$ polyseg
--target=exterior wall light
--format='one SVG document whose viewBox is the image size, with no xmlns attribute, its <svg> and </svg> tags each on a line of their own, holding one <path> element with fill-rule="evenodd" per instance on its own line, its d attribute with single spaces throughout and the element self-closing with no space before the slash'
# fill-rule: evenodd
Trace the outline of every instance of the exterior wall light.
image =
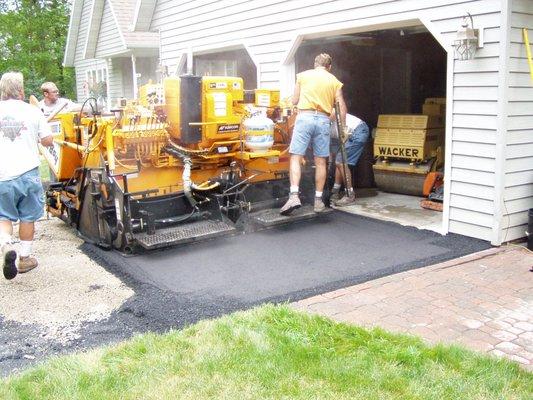
<svg viewBox="0 0 533 400">
<path fill-rule="evenodd" d="M 474 29 L 472 16 L 468 12 L 467 15 L 463 17 L 463 21 L 461 27 L 457 32 L 456 37 L 454 41 L 455 55 L 457 59 L 462 60 L 469 60 L 473 59 L 476 51 L 480 44 L 479 37 L 479 30 Z"/>
</svg>

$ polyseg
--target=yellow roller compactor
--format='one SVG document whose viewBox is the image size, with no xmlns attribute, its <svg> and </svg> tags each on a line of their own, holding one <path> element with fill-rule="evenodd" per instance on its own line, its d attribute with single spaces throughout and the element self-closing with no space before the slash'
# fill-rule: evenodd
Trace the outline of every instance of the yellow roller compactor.
<svg viewBox="0 0 533 400">
<path fill-rule="evenodd" d="M 445 129 L 443 116 L 440 112 L 439 115 L 379 115 L 374 142 L 374 154 L 376 161 L 373 167 L 376 186 L 383 191 L 413 195 L 422 196 L 424 191 L 424 182 L 430 172 L 440 170 L 443 166 Z"/>
<path fill-rule="evenodd" d="M 141 87 L 139 99 L 122 102 L 108 114 L 98 111 L 95 99 L 87 99 L 80 113 L 60 113 L 51 122 L 55 136 L 54 147 L 42 150 L 56 179 L 46 193 L 47 208 L 50 213 L 73 225 L 84 239 L 104 247 L 114 248 L 126 253 L 190 242 L 230 233 L 288 222 L 291 218 L 279 216 L 278 209 L 288 197 L 288 147 L 290 140 L 289 119 L 279 103 L 279 91 L 262 90 L 245 95 L 242 79 L 237 77 L 186 76 L 167 78 L 160 84 L 151 84 Z M 296 218 L 314 215 L 303 208 Z M 312 184 L 309 191 L 312 200 Z"/>
</svg>

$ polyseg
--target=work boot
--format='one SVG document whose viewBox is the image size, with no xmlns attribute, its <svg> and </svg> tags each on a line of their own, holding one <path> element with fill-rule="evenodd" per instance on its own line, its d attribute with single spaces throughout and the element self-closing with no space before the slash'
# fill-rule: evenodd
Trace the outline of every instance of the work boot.
<svg viewBox="0 0 533 400">
<path fill-rule="evenodd" d="M 356 198 L 355 199 L 355 194 L 352 192 L 335 202 L 334 201 L 334 205 L 338 207 L 342 207 L 351 205 L 355 204 Z"/>
<path fill-rule="evenodd" d="M 280 210 L 280 214 L 285 216 L 289 215 L 295 210 L 301 207 L 301 202 L 297 193 L 295 193 L 289 195 L 289 199 L 288 200 L 283 206 Z"/>
<path fill-rule="evenodd" d="M 333 192 L 330 198 L 330 201 L 334 203 L 337 201 L 339 201 L 344 195 L 344 193 L 339 190 L 340 191 Z"/>
<path fill-rule="evenodd" d="M 25 273 L 30 271 L 38 266 L 38 262 L 37 261 L 34 257 L 27 256 L 25 257 L 19 257 L 18 270 L 19 273 Z"/>
<path fill-rule="evenodd" d="M 320 213 L 324 211 L 325 211 L 326 207 L 324 203 L 320 197 L 315 197 L 314 204 L 314 212 L 316 213 Z"/>
<path fill-rule="evenodd" d="M 16 262 L 17 260 L 17 254 L 12 245 L 7 243 L 2 246 L 3 272 L 5 279 L 10 280 L 16 277 L 18 271 L 17 270 Z"/>
</svg>

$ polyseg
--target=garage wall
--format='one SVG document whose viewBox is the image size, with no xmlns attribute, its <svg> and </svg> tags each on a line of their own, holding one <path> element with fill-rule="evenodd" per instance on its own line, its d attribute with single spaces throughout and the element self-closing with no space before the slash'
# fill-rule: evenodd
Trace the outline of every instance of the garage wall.
<svg viewBox="0 0 533 400">
<path fill-rule="evenodd" d="M 449 47 L 466 11 L 471 13 L 476 27 L 485 27 L 485 45 L 478 52 L 475 60 L 453 62 L 452 92 L 453 104 L 447 106 L 453 111 L 452 128 L 451 155 L 453 167 L 446 172 L 451 179 L 450 190 L 449 231 L 493 241 L 493 224 L 495 211 L 496 163 L 496 144 L 500 47 L 499 42 L 501 0 L 460 1 L 456 0 L 399 0 L 395 1 L 363 0 L 282 0 L 260 1 L 232 0 L 200 0 L 183 2 L 178 0 L 158 0 L 151 29 L 161 29 L 161 60 L 171 68 L 177 64 L 182 53 L 191 45 L 195 51 L 220 48 L 230 48 L 244 42 L 253 59 L 260 64 L 260 82 L 263 87 L 280 87 L 283 81 L 282 64 L 294 41 L 298 36 L 318 32 L 346 33 L 368 30 L 369 25 L 376 29 L 386 28 L 388 23 L 419 18 L 430 26 L 430 31 L 437 34 L 442 44 Z"/>
<path fill-rule="evenodd" d="M 522 28 L 527 28 L 530 44 L 533 40 L 533 0 L 511 0 L 508 60 L 508 87 L 507 130 L 504 167 L 505 180 L 502 231 L 502 240 L 507 241 L 522 237 L 527 227 L 528 215 L 528 209 L 533 207 L 533 81 L 530 76 Z"/>
</svg>

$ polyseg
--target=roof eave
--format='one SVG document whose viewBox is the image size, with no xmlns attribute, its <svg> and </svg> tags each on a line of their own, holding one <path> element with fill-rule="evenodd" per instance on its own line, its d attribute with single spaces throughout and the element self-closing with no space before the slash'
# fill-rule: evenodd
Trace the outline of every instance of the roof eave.
<svg viewBox="0 0 533 400">
<path fill-rule="evenodd" d="M 63 61 L 63 65 L 66 67 L 74 67 L 76 48 L 77 36 L 79 29 L 84 0 L 73 0 L 71 12 L 70 17 L 64 56 Z"/>
</svg>

